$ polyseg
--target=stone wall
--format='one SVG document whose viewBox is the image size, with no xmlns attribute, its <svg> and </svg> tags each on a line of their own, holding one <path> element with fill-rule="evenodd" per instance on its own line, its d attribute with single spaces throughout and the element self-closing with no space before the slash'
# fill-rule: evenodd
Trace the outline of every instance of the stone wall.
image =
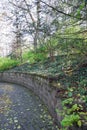
<svg viewBox="0 0 87 130">
<path fill-rule="evenodd" d="M 31 90 L 40 97 L 40 98 L 48 107 L 49 111 L 54 118 L 55 120 L 58 124 L 60 127 L 60 122 L 62 118 L 61 116 L 57 114 L 55 110 L 56 110 L 56 108 L 60 109 L 61 111 L 62 107 L 61 104 L 61 100 L 57 95 L 57 88 L 52 86 L 51 84 L 50 86 L 49 79 L 50 78 L 46 78 L 48 77 L 32 74 L 27 73 L 11 72 L 2 72 L 4 73 L 0 73 L 0 81 L 5 82 L 7 82 L 19 84 L 28 88 Z"/>
<path fill-rule="evenodd" d="M 56 110 L 57 107 L 60 111 L 62 109 L 61 100 L 62 100 L 60 94 L 61 90 L 58 89 L 60 88 L 55 87 L 50 84 L 51 78 L 44 76 L 33 74 L 26 73 L 12 72 L 2 72 L 4 73 L 0 73 L 0 82 L 6 82 L 15 83 L 26 87 L 31 90 L 40 97 L 40 98 L 48 107 L 49 111 L 54 118 L 60 128 L 60 125 L 61 127 L 60 122 L 62 119 L 61 115 L 60 113 L 56 113 L 55 109 Z M 69 129 L 71 130 L 87 130 L 87 125 L 86 127 L 79 128 L 77 127 L 73 127 Z M 62 95 L 63 97 L 63 94 Z"/>
</svg>

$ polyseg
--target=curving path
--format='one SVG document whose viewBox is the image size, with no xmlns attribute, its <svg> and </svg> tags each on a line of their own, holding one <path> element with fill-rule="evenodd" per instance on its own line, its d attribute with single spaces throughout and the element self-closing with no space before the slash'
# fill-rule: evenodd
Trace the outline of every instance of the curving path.
<svg viewBox="0 0 87 130">
<path fill-rule="evenodd" d="M 54 123 L 54 122 L 48 111 L 46 107 L 38 97 L 32 92 L 28 90 L 28 89 L 18 85 L 7 83 L 0 83 L 0 130 L 58 130 L 58 128 Z"/>
</svg>

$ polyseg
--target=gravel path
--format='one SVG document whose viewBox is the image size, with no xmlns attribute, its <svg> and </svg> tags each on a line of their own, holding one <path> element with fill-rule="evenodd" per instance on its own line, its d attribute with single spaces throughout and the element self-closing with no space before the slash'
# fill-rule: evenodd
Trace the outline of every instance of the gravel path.
<svg viewBox="0 0 87 130">
<path fill-rule="evenodd" d="M 32 92 L 28 90 L 28 89 L 18 85 L 7 83 L 0 83 L 0 130 L 58 130 L 58 128 L 54 123 L 54 122 L 48 111 L 46 107 L 38 97 Z"/>
</svg>

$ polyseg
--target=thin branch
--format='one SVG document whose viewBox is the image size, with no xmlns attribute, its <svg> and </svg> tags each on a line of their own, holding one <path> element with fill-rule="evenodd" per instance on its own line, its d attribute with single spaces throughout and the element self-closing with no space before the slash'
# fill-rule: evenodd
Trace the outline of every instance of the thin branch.
<svg viewBox="0 0 87 130">
<path fill-rule="evenodd" d="M 75 18 L 79 20 L 87 20 L 85 19 L 80 17 L 80 18 L 70 14 L 68 14 L 60 10 L 59 10 L 52 6 L 41 0 L 41 2 L 49 7 L 57 12 L 70 17 Z"/>
<path fill-rule="evenodd" d="M 61 36 L 63 37 L 55 36 L 53 36 L 53 37 L 62 39 L 66 39 L 79 40 L 84 40 L 82 41 L 87 40 L 87 38 L 78 38 L 66 37 Z"/>
<path fill-rule="evenodd" d="M 35 29 L 36 28 L 35 23 L 35 19 L 33 17 L 33 15 L 32 15 L 27 3 L 26 0 L 24 0 L 25 3 L 27 8 L 25 8 L 21 6 L 17 5 L 14 3 L 10 1 L 9 2 L 9 3 L 18 8 L 22 9 L 26 11 L 28 11 L 29 14 L 31 19 L 34 24 Z"/>
</svg>

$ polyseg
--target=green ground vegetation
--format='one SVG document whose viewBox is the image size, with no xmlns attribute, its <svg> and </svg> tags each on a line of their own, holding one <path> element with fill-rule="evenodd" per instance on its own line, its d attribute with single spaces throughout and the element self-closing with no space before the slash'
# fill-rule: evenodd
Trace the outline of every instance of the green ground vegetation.
<svg viewBox="0 0 87 130">
<path fill-rule="evenodd" d="M 5 57 L 3 58 L 0 57 L 0 71 L 4 71 L 12 68 L 13 67 L 17 66 L 19 63 L 19 61 L 8 58 Z"/>
<path fill-rule="evenodd" d="M 80 31 L 80 27 L 75 28 L 71 27 L 72 28 L 67 28 L 63 33 L 61 38 L 61 35 L 59 39 L 58 34 L 62 32 L 58 31 L 52 37 L 47 39 L 45 43 L 39 45 L 36 50 L 30 50 L 22 53 L 22 64 L 20 60 L 21 59 L 12 59 L 12 57 L 8 58 L 0 58 L 0 71 L 10 71 L 15 72 L 13 71 L 34 73 L 53 77 L 53 79 L 51 83 L 58 88 L 62 88 L 61 89 L 58 94 L 62 99 L 63 103 L 63 112 L 60 113 L 63 114 L 64 119 L 62 120 L 61 124 L 63 127 L 63 129 L 67 129 L 71 126 L 76 125 L 81 128 L 83 125 L 87 125 L 87 46 L 86 33 L 82 34 L 74 33 Z M 56 109 L 57 113 L 59 111 L 57 107 Z"/>
</svg>

